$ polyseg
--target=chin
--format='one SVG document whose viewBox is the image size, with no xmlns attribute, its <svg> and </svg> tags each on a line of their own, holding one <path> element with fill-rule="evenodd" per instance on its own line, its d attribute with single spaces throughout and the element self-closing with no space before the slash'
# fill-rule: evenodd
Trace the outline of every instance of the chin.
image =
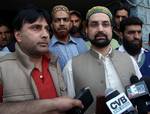
<svg viewBox="0 0 150 114">
<path fill-rule="evenodd" d="M 41 49 L 40 48 L 39 53 L 48 53 L 50 51 L 47 49 Z"/>
</svg>

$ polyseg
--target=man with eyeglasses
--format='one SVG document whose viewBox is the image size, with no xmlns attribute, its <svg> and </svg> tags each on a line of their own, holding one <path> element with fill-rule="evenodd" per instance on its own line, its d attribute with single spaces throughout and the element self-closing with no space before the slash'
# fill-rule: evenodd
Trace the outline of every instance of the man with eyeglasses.
<svg viewBox="0 0 150 114">
<path fill-rule="evenodd" d="M 71 27 L 70 14 L 69 10 L 66 6 L 62 5 L 55 5 L 52 11 L 52 28 L 54 35 L 53 35 L 49 45 L 49 50 L 57 56 L 58 56 L 58 60 L 62 70 L 67 62 L 67 61 L 73 57 L 85 52 L 88 50 L 84 40 L 81 38 L 77 38 L 70 36 L 69 32 L 70 32 Z"/>
<path fill-rule="evenodd" d="M 92 8 L 87 12 L 86 19 L 86 32 L 88 37 L 91 42 L 92 45 L 90 50 L 86 53 L 74 58 L 68 62 L 63 71 L 64 76 L 67 83 L 68 89 L 70 89 L 75 88 L 75 92 L 77 95 L 79 91 L 82 87 L 89 86 L 91 90 L 94 97 L 95 101 L 92 105 L 87 111 L 86 114 L 94 114 L 95 112 L 96 101 L 96 97 L 101 94 L 101 95 L 105 95 L 105 91 L 107 88 L 111 88 L 120 92 L 125 92 L 124 87 L 130 84 L 130 77 L 134 74 L 138 76 L 138 78 L 141 78 L 141 74 L 137 65 L 134 59 L 127 54 L 125 53 L 121 53 L 117 50 L 113 50 L 110 44 L 112 37 L 112 15 L 110 11 L 105 7 L 99 6 L 97 6 Z"/>
</svg>

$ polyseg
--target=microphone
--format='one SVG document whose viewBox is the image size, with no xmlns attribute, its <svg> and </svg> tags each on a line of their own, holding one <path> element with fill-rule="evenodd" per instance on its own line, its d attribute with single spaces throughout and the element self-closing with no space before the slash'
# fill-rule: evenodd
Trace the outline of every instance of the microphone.
<svg viewBox="0 0 150 114">
<path fill-rule="evenodd" d="M 106 104 L 111 112 L 113 114 L 137 114 L 134 109 L 133 105 L 132 104 L 125 94 L 126 93 L 119 93 L 119 92 L 118 90 L 114 90 L 110 88 L 108 88 L 107 90 L 106 88 L 105 94 L 106 100 Z"/>
<path fill-rule="evenodd" d="M 139 80 L 145 80 L 143 81 L 147 84 L 146 85 L 149 93 L 150 91 L 150 77 L 144 76 Z M 147 112 L 149 112 L 150 110 L 150 93 L 148 96 L 147 102 L 146 100 Z"/>
<path fill-rule="evenodd" d="M 140 81 L 137 76 L 133 75 L 132 77 L 131 75 L 130 81 L 132 85 L 126 87 L 126 92 L 129 99 L 133 99 L 141 97 L 144 97 L 144 99 L 149 99 L 149 92 L 146 84 L 144 80 L 143 81 L 143 77 Z"/>
<path fill-rule="evenodd" d="M 143 80 L 145 82 L 149 92 L 150 90 L 150 77 L 144 76 L 139 80 Z"/>
<path fill-rule="evenodd" d="M 79 99 L 82 103 L 84 106 L 84 108 L 83 109 L 76 107 L 73 108 L 67 111 L 66 114 L 84 114 L 85 112 L 93 102 L 94 100 L 91 92 L 89 87 L 85 87 L 81 89 L 79 95 L 75 96 L 75 99 Z"/>
<path fill-rule="evenodd" d="M 144 80 L 143 81 L 143 77 L 140 81 L 137 76 L 133 75 L 132 75 L 130 79 L 131 85 L 126 87 L 126 92 L 128 97 L 135 106 L 137 106 L 138 113 L 141 114 L 147 114 L 147 112 L 148 110 L 147 111 L 146 101 L 149 100 L 150 96 L 149 98 L 149 92 L 146 84 Z"/>
<path fill-rule="evenodd" d="M 134 84 L 139 82 L 139 80 L 137 76 L 133 75 L 130 77 L 130 80 L 131 84 Z"/>
</svg>

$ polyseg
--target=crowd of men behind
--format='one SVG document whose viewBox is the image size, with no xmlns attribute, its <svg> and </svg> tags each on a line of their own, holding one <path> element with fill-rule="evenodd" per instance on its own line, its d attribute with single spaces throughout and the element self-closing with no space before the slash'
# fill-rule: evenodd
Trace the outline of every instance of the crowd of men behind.
<svg viewBox="0 0 150 114">
<path fill-rule="evenodd" d="M 123 6 L 116 8 L 113 16 L 109 9 L 103 6 L 97 6 L 90 8 L 86 14 L 85 22 L 83 21 L 82 16 L 79 11 L 73 10 L 69 10 L 65 5 L 57 5 L 53 7 L 51 14 L 44 9 L 30 6 L 19 11 L 12 24 L 13 29 L 3 20 L 0 19 L 0 103 L 0 113 L 5 114 L 62 114 L 75 107 L 84 108 L 84 104 L 79 100 L 73 98 L 77 95 L 83 87 L 89 86 L 94 99 L 94 101 L 91 106 L 87 109 L 86 114 L 95 114 L 97 96 L 101 94 L 105 96 L 105 90 L 111 88 L 120 92 L 125 92 L 125 87 L 131 84 L 130 81 L 131 76 L 136 75 L 140 79 L 143 77 L 150 77 L 150 51 L 142 47 L 142 31 L 143 23 L 141 19 L 137 17 L 130 17 L 130 10 Z M 146 109 L 147 113 L 150 109 Z"/>
</svg>

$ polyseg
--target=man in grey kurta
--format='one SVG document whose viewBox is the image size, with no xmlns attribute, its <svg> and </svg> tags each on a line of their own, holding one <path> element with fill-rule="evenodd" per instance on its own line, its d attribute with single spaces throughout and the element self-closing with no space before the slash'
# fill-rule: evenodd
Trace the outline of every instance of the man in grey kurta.
<svg viewBox="0 0 150 114">
<path fill-rule="evenodd" d="M 84 87 L 89 86 L 93 95 L 95 100 L 94 102 L 87 111 L 86 114 L 93 114 L 95 113 L 96 101 L 96 96 L 101 95 L 105 95 L 105 90 L 109 88 L 111 88 L 120 92 L 124 92 L 124 87 L 130 84 L 130 76 L 134 74 L 138 76 L 138 78 L 141 78 L 141 74 L 137 65 L 133 58 L 128 55 L 125 52 L 124 54 L 112 49 L 110 43 L 110 42 L 112 38 L 112 25 L 111 27 L 112 16 L 111 12 L 105 7 L 97 6 L 98 7 L 94 7 L 88 11 L 86 18 L 87 25 L 86 30 L 88 37 L 91 42 L 92 46 L 90 50 L 86 53 L 74 58 L 70 61 L 68 63 L 65 67 L 63 73 L 64 73 L 64 77 L 70 96 L 74 96 L 76 91 L 76 94 L 78 94 L 79 90 Z M 74 93 L 74 89 L 75 87 L 75 91 Z"/>
</svg>

